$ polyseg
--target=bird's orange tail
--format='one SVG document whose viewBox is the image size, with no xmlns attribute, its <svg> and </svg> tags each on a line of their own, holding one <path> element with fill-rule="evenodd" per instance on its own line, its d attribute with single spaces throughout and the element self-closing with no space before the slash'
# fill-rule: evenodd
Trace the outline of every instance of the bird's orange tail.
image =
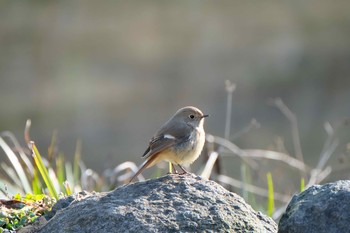
<svg viewBox="0 0 350 233">
<path fill-rule="evenodd" d="M 158 154 L 155 154 L 148 158 L 148 159 L 141 167 L 136 173 L 130 180 L 129 182 L 130 184 L 133 180 L 134 179 L 139 175 L 146 169 L 154 165 L 155 165 L 156 161 L 156 159 L 158 156 Z"/>
</svg>

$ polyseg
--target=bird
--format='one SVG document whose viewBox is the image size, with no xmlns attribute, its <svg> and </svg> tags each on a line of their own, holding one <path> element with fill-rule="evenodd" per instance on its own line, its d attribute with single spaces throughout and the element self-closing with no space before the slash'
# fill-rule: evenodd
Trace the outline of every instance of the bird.
<svg viewBox="0 0 350 233">
<path fill-rule="evenodd" d="M 151 139 L 147 148 L 141 157 L 145 159 L 145 161 L 129 182 L 130 183 L 147 168 L 149 168 L 162 161 L 170 162 L 176 174 L 177 172 L 174 165 L 177 165 L 184 172 L 180 174 L 189 173 L 181 166 L 192 164 L 200 155 L 205 142 L 204 119 L 210 115 L 206 114 L 203 114 L 202 111 L 195 107 L 191 106 L 187 106 L 177 110 L 175 114 L 166 122 L 164 123 Z"/>
</svg>

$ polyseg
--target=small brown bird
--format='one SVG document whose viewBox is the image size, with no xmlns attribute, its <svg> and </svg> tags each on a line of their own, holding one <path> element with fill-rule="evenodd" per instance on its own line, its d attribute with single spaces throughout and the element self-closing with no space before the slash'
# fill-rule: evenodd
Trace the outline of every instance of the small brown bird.
<svg viewBox="0 0 350 233">
<path fill-rule="evenodd" d="M 178 110 L 157 132 L 150 141 L 149 145 L 143 155 L 142 155 L 146 160 L 141 167 L 131 179 L 129 183 L 146 169 L 162 161 L 169 161 L 175 169 L 174 165 L 178 165 L 183 170 L 183 174 L 188 172 L 180 165 L 190 164 L 198 158 L 203 148 L 205 141 L 205 133 L 203 128 L 204 118 L 209 116 L 203 114 L 197 107 L 188 106 Z"/>
</svg>

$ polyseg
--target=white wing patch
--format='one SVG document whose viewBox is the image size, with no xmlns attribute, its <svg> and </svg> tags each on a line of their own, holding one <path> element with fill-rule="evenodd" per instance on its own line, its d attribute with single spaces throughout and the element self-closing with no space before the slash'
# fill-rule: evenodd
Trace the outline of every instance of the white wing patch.
<svg viewBox="0 0 350 233">
<path fill-rule="evenodd" d="M 162 137 L 169 139 L 175 139 L 175 137 L 169 134 L 166 134 Z"/>
</svg>

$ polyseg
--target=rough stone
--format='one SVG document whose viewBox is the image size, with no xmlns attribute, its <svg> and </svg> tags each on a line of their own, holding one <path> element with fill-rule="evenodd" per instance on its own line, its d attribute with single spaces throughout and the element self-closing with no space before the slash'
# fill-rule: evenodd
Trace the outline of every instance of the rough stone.
<svg viewBox="0 0 350 233">
<path fill-rule="evenodd" d="M 341 180 L 336 182 L 323 185 L 314 185 L 303 192 L 293 197 L 286 210 L 282 216 L 279 223 L 279 233 L 312 233 L 314 232 L 321 233 L 325 232 L 330 233 L 340 233 L 350 232 L 350 181 Z"/>
<path fill-rule="evenodd" d="M 61 201 L 59 208 L 54 208 L 54 215 L 38 232 L 42 233 L 47 232 L 55 233 L 60 232 L 103 232 L 210 232 L 277 232 L 277 224 L 270 218 L 259 212 L 254 211 L 241 197 L 228 191 L 218 184 L 193 175 L 168 175 L 160 178 L 123 186 L 106 193 L 86 193 Z"/>
</svg>

